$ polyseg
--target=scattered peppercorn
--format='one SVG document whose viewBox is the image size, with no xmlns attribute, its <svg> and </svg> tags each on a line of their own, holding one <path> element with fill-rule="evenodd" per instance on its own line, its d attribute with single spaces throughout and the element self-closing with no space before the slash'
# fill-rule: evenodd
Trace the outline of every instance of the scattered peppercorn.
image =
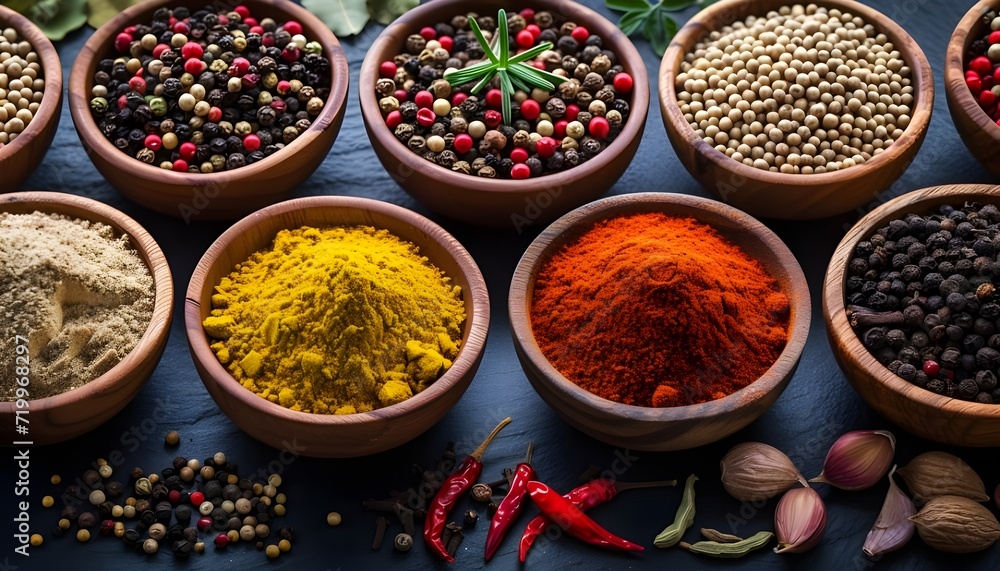
<svg viewBox="0 0 1000 571">
<path fill-rule="evenodd" d="M 398 551 L 403 552 L 407 552 L 412 548 L 413 544 L 413 540 L 412 536 L 406 533 L 400 533 L 396 535 L 394 542 L 394 548 Z"/>
<path fill-rule="evenodd" d="M 165 444 L 168 446 L 177 446 L 180 441 L 180 437 L 179 432 L 175 431 L 171 431 L 165 434 Z"/>
<path fill-rule="evenodd" d="M 327 516 L 326 520 L 329 526 L 338 526 L 342 521 L 342 516 L 337 512 L 330 512 Z"/>
<path fill-rule="evenodd" d="M 44 539 L 42 535 L 38 534 L 32 534 L 30 537 L 30 544 L 34 547 L 39 547 L 44 543 Z"/>
</svg>

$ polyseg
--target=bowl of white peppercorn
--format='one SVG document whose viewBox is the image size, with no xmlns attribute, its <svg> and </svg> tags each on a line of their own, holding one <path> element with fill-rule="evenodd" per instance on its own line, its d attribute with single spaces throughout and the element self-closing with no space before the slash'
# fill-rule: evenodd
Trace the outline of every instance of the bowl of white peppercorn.
<svg viewBox="0 0 1000 571">
<path fill-rule="evenodd" d="M 0 174 L 0 193 L 13 191 L 32 173 L 42 160 L 51 144 L 57 130 L 62 106 L 62 68 L 57 51 L 41 30 L 26 17 L 0 4 Z"/>
<path fill-rule="evenodd" d="M 930 65 L 916 42 L 890 18 L 863 4 L 849 0 L 820 0 L 807 6 L 780 0 L 726 0 L 713 4 L 692 18 L 678 33 L 660 64 L 659 94 L 664 124 L 675 151 L 689 173 L 718 198 L 757 217 L 780 219 L 816 219 L 846 212 L 870 202 L 873 196 L 894 182 L 913 160 L 927 132 L 933 104 L 934 91 Z"/>
</svg>

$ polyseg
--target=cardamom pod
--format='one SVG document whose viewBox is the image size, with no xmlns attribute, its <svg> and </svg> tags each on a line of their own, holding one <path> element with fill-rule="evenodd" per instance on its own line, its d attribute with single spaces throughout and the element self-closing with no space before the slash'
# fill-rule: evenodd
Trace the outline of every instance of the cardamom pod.
<svg viewBox="0 0 1000 571">
<path fill-rule="evenodd" d="M 744 540 L 742 538 L 734 535 L 728 534 L 713 529 L 705 528 L 701 528 L 701 533 L 708 541 L 720 543 L 736 543 Z"/>
<path fill-rule="evenodd" d="M 695 515 L 695 503 L 694 484 L 698 479 L 697 475 L 691 474 L 687 479 L 681 502 L 677 510 L 674 522 L 664 529 L 660 534 L 656 536 L 653 542 L 656 547 L 664 548 L 671 547 L 679 543 L 685 531 L 692 525 Z"/>
<path fill-rule="evenodd" d="M 990 547 L 1000 538 L 1000 523 L 988 509 L 971 499 L 959 496 L 940 496 L 931 499 L 918 513 L 910 518 L 916 525 L 917 531 L 923 541 L 933 548 L 942 551 L 952 553 L 968 553 L 981 551 Z"/>
<path fill-rule="evenodd" d="M 771 498 L 784 492 L 800 481 L 804 487 L 809 487 L 808 483 L 789 458 L 783 452 L 769 445 L 757 442 L 746 442 L 733 447 L 721 460 L 722 482 L 728 493 L 737 499 L 747 501 L 758 501 Z"/>
<path fill-rule="evenodd" d="M 951 454 L 936 451 L 922 454 L 913 459 L 909 464 L 896 470 L 906 483 L 914 499 L 918 504 L 926 502 L 936 497 L 949 495 L 965 497 L 980 502 L 986 501 L 990 498 L 986 493 L 985 486 L 978 474 L 963 460 Z"/>
<path fill-rule="evenodd" d="M 682 543 L 681 546 L 690 552 L 720 558 L 738 558 L 767 545 L 775 535 L 767 531 L 762 531 L 746 539 L 732 543 L 727 543 L 712 541 L 702 541 L 689 545 Z"/>
</svg>

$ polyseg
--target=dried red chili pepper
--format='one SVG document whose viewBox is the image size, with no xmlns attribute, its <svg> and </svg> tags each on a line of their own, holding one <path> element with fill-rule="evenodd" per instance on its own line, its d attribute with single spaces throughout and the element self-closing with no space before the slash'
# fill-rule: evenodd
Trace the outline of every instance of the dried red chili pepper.
<svg viewBox="0 0 1000 571">
<path fill-rule="evenodd" d="M 586 515 L 581 510 L 544 483 L 531 481 L 527 486 L 531 498 L 543 513 L 566 532 L 575 537 L 590 544 L 606 548 L 627 551 L 643 551 L 643 547 L 619 537 L 606 530 Z"/>
<path fill-rule="evenodd" d="M 533 444 L 529 443 L 525 461 L 517 466 L 512 477 L 508 492 L 499 505 L 492 519 L 486 540 L 485 553 L 485 560 L 489 561 L 497 550 L 510 527 L 523 510 L 527 493 L 527 483 L 535 478 L 535 472 L 531 464 Z"/>
<path fill-rule="evenodd" d="M 511 422 L 509 416 L 499 423 L 488 436 L 458 467 L 444 482 L 432 501 L 427 511 L 423 536 L 426 544 L 432 552 L 440 558 L 448 562 L 453 562 L 454 558 L 448 551 L 442 540 L 442 535 L 450 512 L 462 496 L 469 490 L 479 477 L 482 471 L 482 457 L 490 443 L 505 426 Z"/>
<path fill-rule="evenodd" d="M 574 489 L 562 496 L 582 511 L 586 511 L 611 499 L 617 494 L 626 490 L 665 486 L 676 486 L 676 480 L 632 483 L 618 483 L 612 479 L 603 478 L 593 480 Z M 540 514 L 531 520 L 527 525 L 519 544 L 519 556 L 521 563 L 525 562 L 526 556 L 528 551 L 536 539 L 543 534 L 553 522 L 545 514 Z"/>
</svg>

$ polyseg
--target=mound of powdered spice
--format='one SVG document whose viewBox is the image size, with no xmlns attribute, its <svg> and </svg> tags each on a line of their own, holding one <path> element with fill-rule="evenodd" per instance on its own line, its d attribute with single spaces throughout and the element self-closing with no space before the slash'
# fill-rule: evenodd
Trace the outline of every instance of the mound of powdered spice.
<svg viewBox="0 0 1000 571">
<path fill-rule="evenodd" d="M 18 335 L 28 339 L 30 398 L 35 399 L 56 395 L 81 386 L 99 377 L 121 361 L 138 343 L 151 320 L 154 304 L 154 281 L 145 263 L 131 246 L 128 235 L 117 236 L 113 228 L 105 224 L 75 219 L 60 215 L 36 212 L 29 214 L 0 213 L 0 340 L 0 369 L 14 371 Z M 14 401 L 16 384 L 7 372 L 0 386 L 0 400 Z"/>
<path fill-rule="evenodd" d="M 221 281 L 212 297 L 213 311 L 203 324 L 208 335 L 217 340 L 211 347 L 220 361 L 246 388 L 289 409 L 324 414 L 349 414 L 368 411 L 401 402 L 426 388 L 444 374 L 458 354 L 466 312 L 459 288 L 411 244 L 382 229 L 358 227 L 304 228 L 279 231 L 271 247 L 255 253 Z"/>
<path fill-rule="evenodd" d="M 700 403 L 724 397 L 752 383 L 774 363 L 786 344 L 790 311 L 789 300 L 762 265 L 711 227 L 690 218 L 675 218 L 658 212 L 617 217 L 602 222 L 562 248 L 543 265 L 536 279 L 530 313 L 533 333 L 544 355 L 566 378 L 602 398 L 637 406 L 668 407 Z"/>
</svg>

